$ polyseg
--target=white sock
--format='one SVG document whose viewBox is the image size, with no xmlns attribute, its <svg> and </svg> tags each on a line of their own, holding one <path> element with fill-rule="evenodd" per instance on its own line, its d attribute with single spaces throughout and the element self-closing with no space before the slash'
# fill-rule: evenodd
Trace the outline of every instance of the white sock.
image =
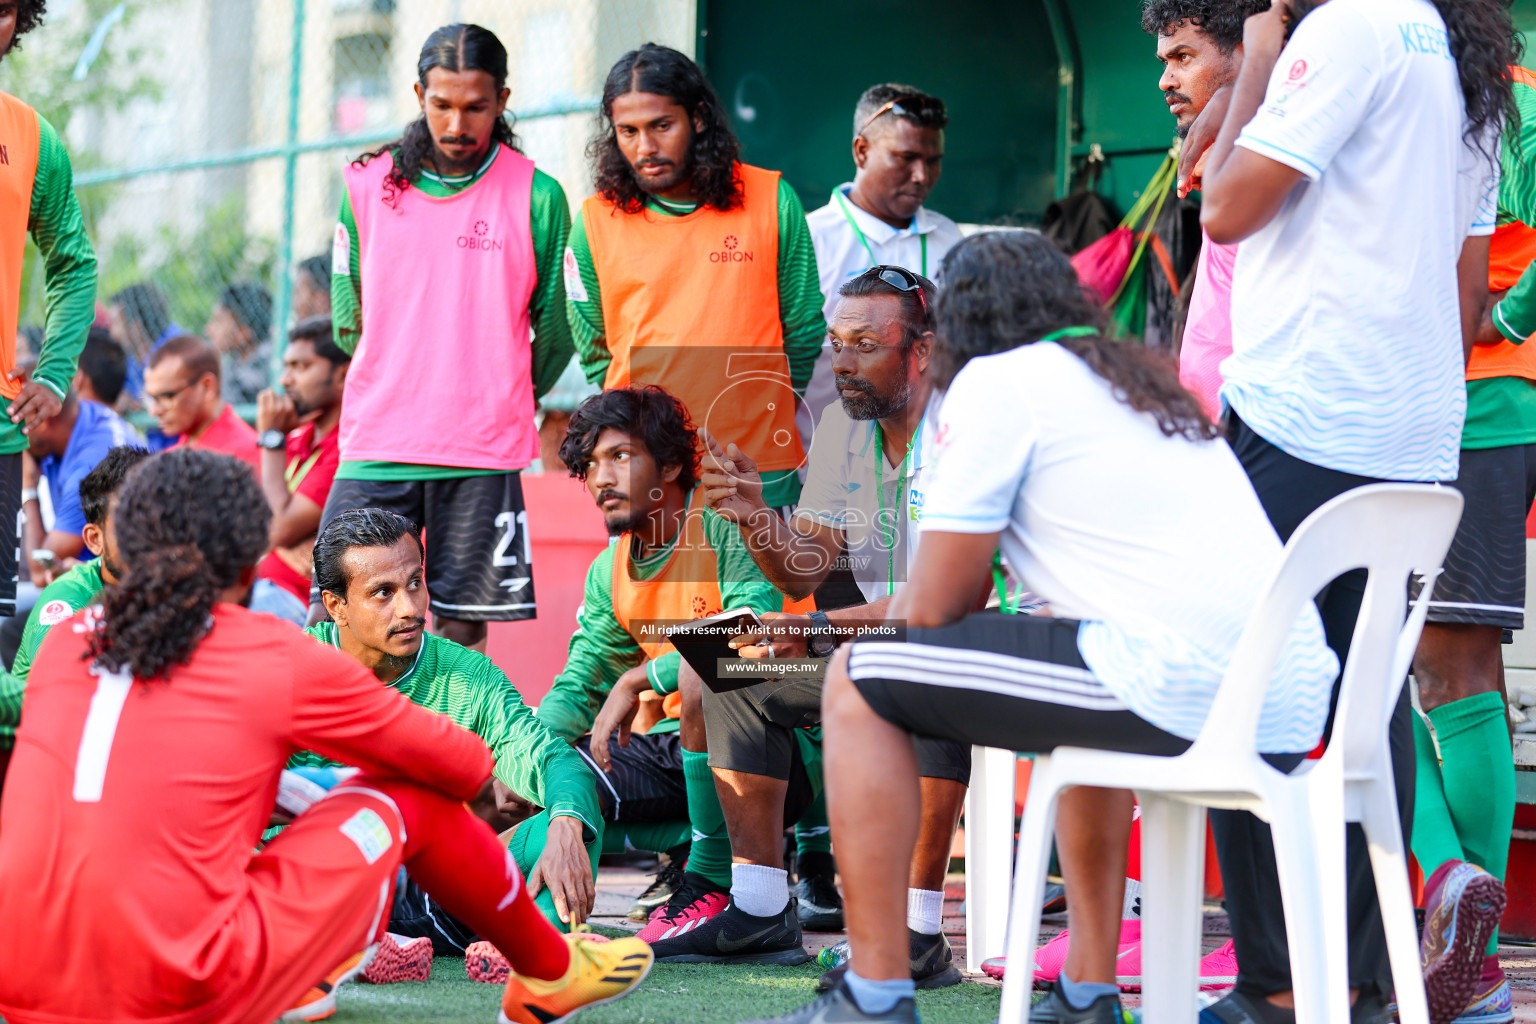
<svg viewBox="0 0 1536 1024">
<path fill-rule="evenodd" d="M 731 900 L 746 914 L 757 917 L 765 917 L 777 915 L 783 911 L 789 901 L 788 872 L 783 869 L 757 865 L 737 863 L 732 865 Z"/>
<path fill-rule="evenodd" d="M 1126 877 L 1125 882 L 1125 888 L 1122 915 L 1123 920 L 1141 919 L 1141 898 L 1142 886 L 1139 880 Z"/>
<path fill-rule="evenodd" d="M 907 921 L 909 929 L 918 933 L 931 935 L 941 932 L 943 896 L 943 892 L 908 888 L 908 914 Z"/>
</svg>

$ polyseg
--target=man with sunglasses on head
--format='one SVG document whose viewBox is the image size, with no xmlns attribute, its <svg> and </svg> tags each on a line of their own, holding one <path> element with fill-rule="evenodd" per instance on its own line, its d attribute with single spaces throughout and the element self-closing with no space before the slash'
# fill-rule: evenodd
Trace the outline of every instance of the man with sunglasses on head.
<svg viewBox="0 0 1536 1024">
<path fill-rule="evenodd" d="M 842 284 L 829 328 L 830 350 L 841 402 L 825 409 L 814 436 L 806 484 L 795 516 L 785 523 L 764 503 L 755 461 L 733 444 L 723 448 L 711 438 L 702 476 L 706 502 L 723 518 L 735 522 L 756 564 L 771 583 L 792 599 L 804 597 L 822 583 L 844 546 L 865 604 L 803 616 L 764 612 L 771 636 L 741 650 L 748 657 L 825 657 L 863 625 L 880 623 L 915 550 L 938 414 L 926 372 L 933 352 L 933 284 L 904 268 L 879 265 Z M 688 953 L 715 959 L 754 918 L 770 917 L 788 901 L 787 878 L 776 850 L 783 824 L 776 816 L 789 781 L 794 730 L 820 724 L 822 677 L 804 675 L 719 693 L 704 689 L 703 707 L 711 765 L 718 779 L 734 856 L 751 891 L 733 887 L 731 908 L 704 926 L 655 944 L 658 957 Z M 930 989 L 961 981 L 941 925 L 944 873 L 971 766 L 967 745 L 925 739 L 917 743 L 923 802 L 921 834 L 909 877 L 907 922 L 912 976 L 918 986 Z M 845 969 L 839 966 L 822 977 L 821 991 L 831 990 Z"/>
<path fill-rule="evenodd" d="M 940 260 L 963 237 L 955 222 L 923 205 L 940 178 L 944 153 L 944 130 L 949 120 L 944 102 L 911 86 L 885 82 L 872 86 L 862 94 L 854 110 L 852 152 L 855 168 L 854 181 L 838 186 L 825 206 L 807 215 L 825 302 L 823 312 L 829 323 L 839 302 L 839 287 L 875 265 L 897 265 L 937 279 Z M 805 395 L 809 418 L 802 414 L 802 433 L 809 437 L 809 427 L 839 398 L 830 350 L 824 347 Z"/>
</svg>

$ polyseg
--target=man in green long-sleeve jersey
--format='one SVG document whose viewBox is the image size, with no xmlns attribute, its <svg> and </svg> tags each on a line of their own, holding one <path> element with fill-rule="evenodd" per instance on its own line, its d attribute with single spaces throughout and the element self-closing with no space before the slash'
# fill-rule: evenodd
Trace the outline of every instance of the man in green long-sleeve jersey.
<svg viewBox="0 0 1536 1024">
<path fill-rule="evenodd" d="M 572 357 L 560 263 L 569 228 L 568 205 L 559 184 L 520 152 L 505 113 L 507 52 L 494 35 L 480 26 L 456 24 L 435 30 L 420 51 L 416 89 L 423 115 L 397 140 L 352 162 L 345 171 L 346 192 L 334 237 L 331 284 L 336 343 L 353 356 L 339 430 L 340 464 L 320 525 L 349 508 L 384 507 L 420 524 L 433 539 L 427 570 L 437 633 L 483 652 L 488 622 L 534 618 L 536 605 L 520 473 L 538 455 L 535 403 L 556 381 Z M 320 593 L 311 588 L 311 620 L 319 618 Z"/>
<path fill-rule="evenodd" d="M 0 422 L 0 522 L 16 523 L 22 503 L 22 452 L 27 446 L 26 434 L 35 425 L 59 413 L 94 315 L 96 261 L 73 190 L 71 164 L 54 128 L 31 107 L 14 96 L 0 92 L 0 395 L 6 402 L 7 422 Z M 46 286 L 44 340 L 36 368 L 24 384 L 16 370 L 15 339 L 19 317 L 24 245 L 29 233 L 43 257 Z M 41 23 L 45 0 L 0 4 L 0 55 L 7 54 L 21 36 Z M 0 544 L 0 616 L 14 615 L 17 577 L 16 545 Z"/>
<path fill-rule="evenodd" d="M 648 44 L 621 57 L 608 76 L 602 96 L 603 133 L 594 141 L 597 193 L 584 202 L 571 233 L 564 269 L 571 330 L 588 381 L 612 388 L 656 383 L 681 400 L 696 423 L 722 442 L 761 453 L 766 503 L 787 510 L 799 495 L 798 469 L 805 457 L 794 417 L 827 333 L 815 254 L 802 203 L 778 173 L 742 164 L 724 107 L 696 64 L 674 49 Z"/>
<path fill-rule="evenodd" d="M 416 703 L 446 715 L 484 740 L 495 756 L 497 802 L 543 809 L 518 824 L 509 846 L 545 914 L 558 927 L 579 924 L 590 914 L 595 896 L 595 870 L 604 830 L 594 776 L 576 752 L 536 719 L 505 675 L 486 657 L 424 630 L 428 604 L 420 532 L 412 523 L 386 509 L 353 509 L 336 516 L 318 535 L 315 546 L 315 577 L 332 620 L 309 628 L 311 635 L 351 656 Z M 289 767 L 322 766 L 333 763 L 307 751 L 294 757 Z"/>
</svg>

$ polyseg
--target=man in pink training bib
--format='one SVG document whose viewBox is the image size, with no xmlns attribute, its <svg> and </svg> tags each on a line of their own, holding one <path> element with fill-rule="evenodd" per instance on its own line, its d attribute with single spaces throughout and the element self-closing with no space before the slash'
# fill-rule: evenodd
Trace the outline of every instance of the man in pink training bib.
<svg viewBox="0 0 1536 1024">
<path fill-rule="evenodd" d="M 572 353 L 560 264 L 571 222 L 562 187 L 521 153 L 505 114 L 507 51 L 492 33 L 476 25 L 453 24 L 433 32 L 420 52 L 416 90 L 423 115 L 398 139 L 350 164 L 332 255 L 332 300 L 336 345 L 353 356 L 339 429 L 340 466 L 319 527 L 349 508 L 382 507 L 421 524 L 430 540 L 425 579 L 432 596 L 438 634 L 484 653 L 487 622 L 533 618 L 536 608 L 520 474 L 539 453 L 534 417 L 537 399 L 553 386 Z M 311 619 L 321 618 L 319 592 L 310 590 Z"/>
</svg>

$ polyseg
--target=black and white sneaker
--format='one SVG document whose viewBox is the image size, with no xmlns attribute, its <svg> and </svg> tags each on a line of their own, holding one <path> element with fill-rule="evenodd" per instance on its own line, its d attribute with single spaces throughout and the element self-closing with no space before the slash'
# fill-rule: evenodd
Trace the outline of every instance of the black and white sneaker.
<svg viewBox="0 0 1536 1024">
<path fill-rule="evenodd" d="M 790 898 L 783 911 L 771 917 L 758 917 L 746 914 L 733 901 L 722 911 L 696 927 L 651 943 L 657 962 L 686 963 L 728 963 L 797 966 L 810 960 L 811 956 L 804 948 L 794 898 Z"/>
<path fill-rule="evenodd" d="M 798 858 L 797 869 L 799 879 L 792 893 L 798 901 L 800 926 L 803 930 L 817 932 L 839 932 L 845 929 L 845 920 L 843 902 L 835 883 L 835 862 L 832 855 L 824 853 L 805 853 Z"/>
<path fill-rule="evenodd" d="M 1079 1010 L 1071 1006 L 1063 996 L 1058 985 L 1053 983 L 1047 995 L 1032 1006 L 1028 1019 L 1029 1024 L 1123 1024 L 1123 1013 L 1118 993 L 1107 993 L 1094 1000 L 1087 1008 Z"/>
<path fill-rule="evenodd" d="M 684 865 L 691 844 L 682 844 L 659 855 L 660 866 L 651 884 L 636 899 L 627 913 L 628 919 L 638 922 L 646 922 L 656 908 L 666 903 L 683 882 Z"/>
<path fill-rule="evenodd" d="M 909 941 L 910 963 L 913 980 L 917 989 L 935 989 L 959 984 L 964 978 L 954 963 L 952 948 L 943 933 L 928 935 L 909 929 Z M 818 993 L 827 993 L 839 985 L 850 964 L 845 961 L 825 972 L 818 978 L 816 989 Z"/>
<path fill-rule="evenodd" d="M 890 1011 L 879 1014 L 868 1014 L 860 1008 L 845 985 L 841 983 L 813 1002 L 787 1014 L 776 1018 L 744 1022 L 744 1024 L 918 1024 L 915 1002 L 912 998 L 901 999 Z"/>
</svg>

